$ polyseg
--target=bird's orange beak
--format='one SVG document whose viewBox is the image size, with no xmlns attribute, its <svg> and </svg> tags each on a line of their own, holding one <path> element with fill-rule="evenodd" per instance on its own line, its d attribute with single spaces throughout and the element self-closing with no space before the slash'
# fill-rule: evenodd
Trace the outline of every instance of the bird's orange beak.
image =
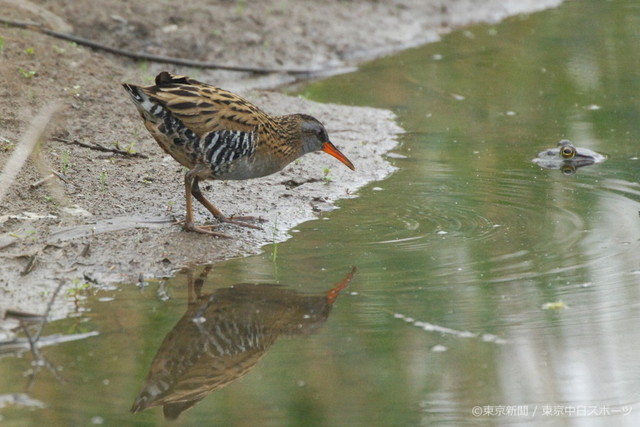
<svg viewBox="0 0 640 427">
<path fill-rule="evenodd" d="M 323 146 L 322 151 L 334 157 L 343 163 L 352 170 L 356 171 L 355 168 L 351 161 L 341 152 L 329 141 L 326 141 Z"/>
</svg>

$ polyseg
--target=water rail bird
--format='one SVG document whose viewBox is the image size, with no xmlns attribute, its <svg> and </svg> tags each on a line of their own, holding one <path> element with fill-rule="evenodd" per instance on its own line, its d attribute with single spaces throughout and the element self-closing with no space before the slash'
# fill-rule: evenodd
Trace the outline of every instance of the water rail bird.
<svg viewBox="0 0 640 427">
<path fill-rule="evenodd" d="M 186 211 L 184 226 L 185 230 L 223 237 L 229 237 L 212 230 L 213 226 L 198 226 L 194 224 L 192 201 L 192 194 L 218 221 L 254 228 L 260 228 L 246 222 L 256 218 L 227 218 L 203 195 L 199 187 L 200 180 L 241 180 L 266 176 L 279 171 L 294 160 L 310 152 L 323 151 L 334 157 L 351 169 L 356 170 L 351 161 L 332 144 L 323 125 L 314 117 L 304 114 L 296 114 L 277 116 L 267 114 L 253 104 L 236 94 L 196 80 L 164 71 L 156 76 L 154 85 L 144 87 L 123 83 L 143 119 L 145 126 L 164 151 L 189 170 L 185 173 Z"/>
</svg>

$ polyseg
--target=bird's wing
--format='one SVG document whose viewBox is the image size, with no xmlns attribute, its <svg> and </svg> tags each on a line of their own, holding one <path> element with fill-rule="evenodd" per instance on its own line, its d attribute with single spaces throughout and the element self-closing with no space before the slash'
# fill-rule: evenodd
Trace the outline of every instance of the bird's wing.
<svg viewBox="0 0 640 427">
<path fill-rule="evenodd" d="M 229 131 L 252 132 L 260 125 L 267 121 L 267 115 L 257 107 L 243 98 L 228 91 L 192 79 L 187 77 L 174 75 L 167 72 L 162 72 L 156 78 L 156 85 L 141 88 L 151 99 L 161 104 L 173 115 L 181 121 L 191 130 L 201 137 L 210 132 L 221 131 Z"/>
</svg>

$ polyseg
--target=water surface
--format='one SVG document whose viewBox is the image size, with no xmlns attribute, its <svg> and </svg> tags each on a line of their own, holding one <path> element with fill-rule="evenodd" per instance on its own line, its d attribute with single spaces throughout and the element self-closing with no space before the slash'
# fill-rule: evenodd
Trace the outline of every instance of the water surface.
<svg viewBox="0 0 640 427">
<path fill-rule="evenodd" d="M 300 227 L 292 240 L 266 249 L 264 254 L 218 264 L 202 280 L 207 293 L 241 282 L 278 283 L 291 293 L 324 295 L 357 265 L 358 271 L 334 303 L 330 313 L 307 334 L 281 333 L 246 373 L 179 415 L 179 425 L 299 425 L 303 426 L 438 425 L 636 425 L 640 420 L 640 329 L 635 326 L 640 320 L 640 120 L 640 7 L 633 1 L 569 1 L 558 9 L 455 32 L 439 42 L 366 64 L 357 72 L 319 81 L 300 90 L 302 94 L 316 100 L 393 109 L 407 132 L 390 158 L 399 170 L 389 179 L 360 191 L 359 198 L 340 202 L 340 208 Z M 1 412 L 7 422 L 65 425 L 98 423 L 151 425 L 164 420 L 161 408 L 129 413 L 165 336 L 173 329 L 187 309 L 187 273 L 170 280 L 101 291 L 80 304 L 78 317 L 47 326 L 47 333 L 101 331 L 99 336 L 42 350 L 69 382 L 62 385 L 43 367 L 27 395 L 48 405 L 43 409 L 9 408 Z M 578 169 L 574 175 L 539 168 L 530 159 L 564 138 L 608 156 L 606 162 Z M 23 392 L 31 358 L 27 352 L 22 359 L 4 358 L 0 363 L 2 393 Z"/>
</svg>

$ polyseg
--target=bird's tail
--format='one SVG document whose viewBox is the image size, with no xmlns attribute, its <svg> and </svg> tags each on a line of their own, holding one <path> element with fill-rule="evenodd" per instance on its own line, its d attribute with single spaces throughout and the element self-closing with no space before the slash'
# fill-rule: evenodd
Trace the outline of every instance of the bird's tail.
<svg viewBox="0 0 640 427">
<path fill-rule="evenodd" d="M 123 86 L 130 96 L 136 105 L 141 105 L 146 102 L 149 102 L 149 97 L 143 92 L 141 87 L 133 85 L 126 83 L 122 83 Z"/>
<path fill-rule="evenodd" d="M 154 102 L 145 91 L 141 87 L 133 85 L 127 83 L 123 83 L 123 86 L 130 96 L 136 107 L 144 119 L 154 122 L 162 120 L 165 114 L 165 108 L 157 102 Z"/>
</svg>

